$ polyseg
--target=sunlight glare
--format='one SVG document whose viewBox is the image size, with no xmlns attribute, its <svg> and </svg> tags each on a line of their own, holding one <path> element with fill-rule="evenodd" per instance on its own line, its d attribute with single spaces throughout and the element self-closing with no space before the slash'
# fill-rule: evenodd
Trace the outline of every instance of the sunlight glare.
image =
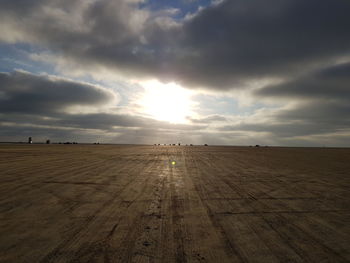
<svg viewBox="0 0 350 263">
<path fill-rule="evenodd" d="M 152 117 L 158 120 L 167 121 L 173 123 L 184 123 L 188 122 L 186 117 L 192 115 L 192 108 L 194 103 L 191 100 L 192 91 L 185 89 L 174 83 L 164 84 L 158 81 L 153 80 L 142 83 L 143 88 L 144 86 L 145 92 L 140 103 L 142 107 L 143 112 Z"/>
</svg>

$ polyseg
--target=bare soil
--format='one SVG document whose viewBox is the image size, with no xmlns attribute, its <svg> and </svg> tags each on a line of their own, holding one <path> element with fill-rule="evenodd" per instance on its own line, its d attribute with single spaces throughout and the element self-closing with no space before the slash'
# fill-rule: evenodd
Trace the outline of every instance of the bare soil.
<svg viewBox="0 0 350 263">
<path fill-rule="evenodd" d="M 0 262 L 350 262 L 350 215 L 349 211 L 350 161 L 350 149 L 310 148 L 169 146 L 117 146 L 95 145 L 0 145 Z"/>
</svg>

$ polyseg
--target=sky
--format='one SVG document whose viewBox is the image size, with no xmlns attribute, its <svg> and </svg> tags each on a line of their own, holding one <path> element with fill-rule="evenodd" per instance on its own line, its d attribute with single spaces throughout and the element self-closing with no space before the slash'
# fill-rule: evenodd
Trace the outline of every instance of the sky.
<svg viewBox="0 0 350 263">
<path fill-rule="evenodd" d="M 138 144 L 170 143 L 223 145 L 322 146 L 350 147 L 350 0 L 165 0 L 0 0 L 0 141 L 26 141 L 30 135 L 35 143 L 49 139 L 54 143 L 63 141 Z"/>
</svg>

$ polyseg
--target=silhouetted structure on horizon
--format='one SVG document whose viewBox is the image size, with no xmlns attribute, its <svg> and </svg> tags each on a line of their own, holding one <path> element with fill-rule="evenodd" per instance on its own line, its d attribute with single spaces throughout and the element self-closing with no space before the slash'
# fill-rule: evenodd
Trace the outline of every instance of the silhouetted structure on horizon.
<svg viewBox="0 0 350 263">
<path fill-rule="evenodd" d="M 46 144 L 50 144 L 50 140 L 48 140 L 50 139 L 46 140 Z"/>
<path fill-rule="evenodd" d="M 33 143 L 32 138 L 33 137 L 29 137 L 28 140 L 28 144 L 32 144 Z"/>
</svg>

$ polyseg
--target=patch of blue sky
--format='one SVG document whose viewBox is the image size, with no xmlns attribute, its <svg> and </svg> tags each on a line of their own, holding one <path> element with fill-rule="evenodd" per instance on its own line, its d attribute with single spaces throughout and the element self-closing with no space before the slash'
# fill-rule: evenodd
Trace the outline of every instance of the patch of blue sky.
<svg viewBox="0 0 350 263">
<path fill-rule="evenodd" d="M 35 61 L 30 58 L 30 54 L 43 52 L 43 49 L 36 46 L 31 45 L 27 44 L 0 44 L 0 72 L 12 72 L 15 70 L 22 70 L 37 74 L 41 73 L 54 74 L 55 70 L 53 65 L 45 63 L 39 61 Z"/>
<path fill-rule="evenodd" d="M 231 97 L 226 97 L 224 96 L 220 97 L 200 94 L 193 96 L 192 100 L 198 103 L 197 108 L 197 113 L 204 116 L 209 115 L 215 114 L 228 116 L 233 115 L 248 116 L 252 114 L 257 110 L 262 108 L 266 108 L 267 106 L 261 103 L 252 103 L 246 106 L 240 106 L 237 100 Z"/>
<path fill-rule="evenodd" d="M 163 1 L 155 0 L 146 0 L 146 1 L 140 4 L 140 8 L 147 8 L 156 11 L 174 8 L 179 10 L 179 12 L 175 13 L 172 17 L 176 19 L 180 19 L 189 14 L 195 13 L 198 9 L 200 7 L 204 7 L 209 6 L 212 2 L 212 0 L 161 0 Z"/>
</svg>

